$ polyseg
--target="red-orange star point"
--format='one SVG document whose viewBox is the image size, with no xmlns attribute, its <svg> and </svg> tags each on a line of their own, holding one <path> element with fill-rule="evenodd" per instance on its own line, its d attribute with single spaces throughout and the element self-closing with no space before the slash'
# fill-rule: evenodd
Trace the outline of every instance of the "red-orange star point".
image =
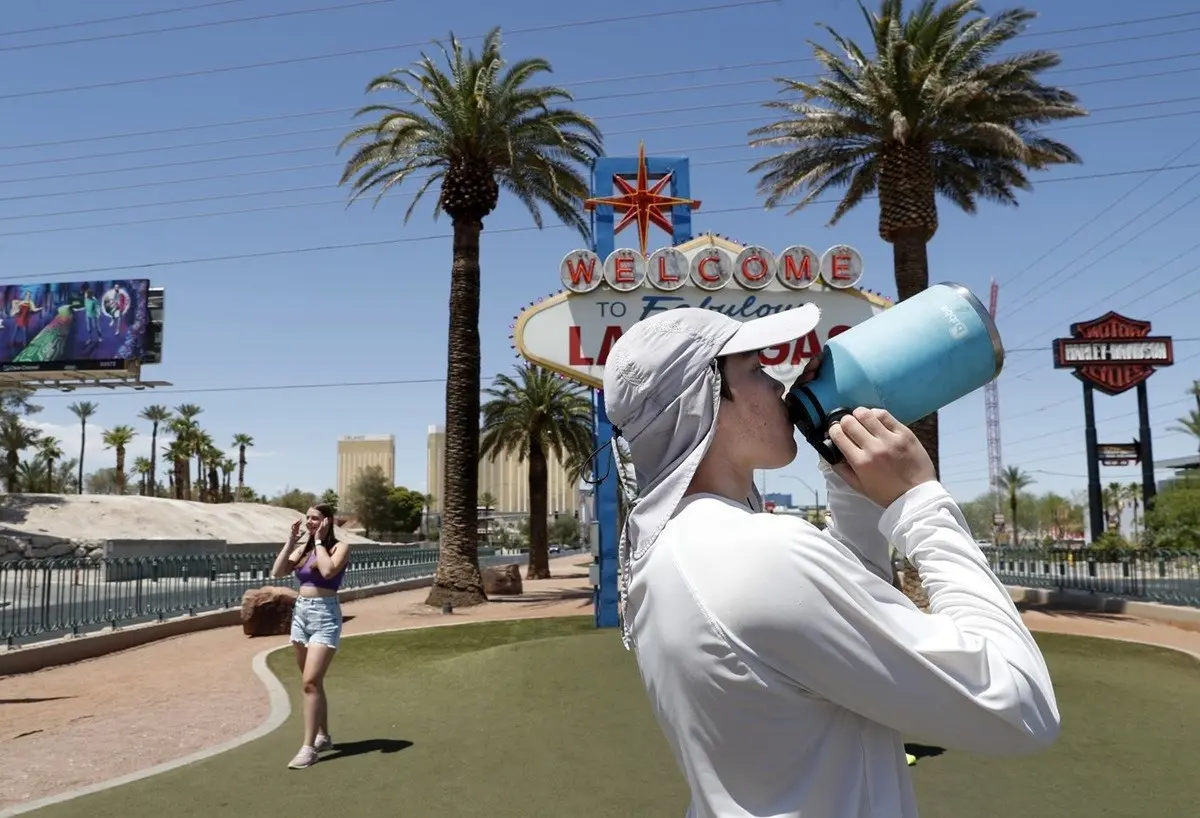
<svg viewBox="0 0 1200 818">
<path fill-rule="evenodd" d="M 648 169 L 645 157 L 644 143 L 640 143 L 639 148 L 636 187 L 620 176 L 613 175 L 614 184 L 622 191 L 622 195 L 592 198 L 585 201 L 585 209 L 589 211 L 600 205 L 607 205 L 624 214 L 614 230 L 615 235 L 631 224 L 637 224 L 640 250 L 643 256 L 647 255 L 649 226 L 653 223 L 669 234 L 673 233 L 673 225 L 668 215 L 673 206 L 689 206 L 693 211 L 700 207 L 701 201 L 670 196 L 661 194 L 673 177 L 669 173 L 650 187 Z"/>
</svg>

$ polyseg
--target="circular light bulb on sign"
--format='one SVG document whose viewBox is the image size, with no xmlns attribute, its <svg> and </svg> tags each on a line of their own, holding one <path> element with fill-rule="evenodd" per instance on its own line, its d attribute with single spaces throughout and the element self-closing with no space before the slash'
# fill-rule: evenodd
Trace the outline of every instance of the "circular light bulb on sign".
<svg viewBox="0 0 1200 818">
<path fill-rule="evenodd" d="M 762 289 L 769 285 L 775 276 L 776 262 L 772 253 L 763 247 L 751 245 L 744 248 L 735 259 L 733 267 L 733 275 L 740 285 L 747 289 L 754 290 Z"/>
<path fill-rule="evenodd" d="M 820 277 L 822 260 L 812 249 L 801 245 L 795 245 L 786 248 L 779 256 L 776 264 L 777 272 L 777 278 L 781 284 L 790 289 L 797 290 L 807 289 Z"/>
<path fill-rule="evenodd" d="M 604 262 L 604 280 L 613 289 L 620 292 L 628 292 L 636 289 L 641 286 L 645 279 L 646 273 L 646 260 L 637 250 L 622 248 L 613 251 Z"/>
<path fill-rule="evenodd" d="M 652 286 L 657 289 L 664 291 L 672 291 L 678 289 L 688 283 L 690 271 L 688 260 L 683 253 L 673 248 L 662 248 L 651 254 L 648 260 L 646 274 Z"/>
<path fill-rule="evenodd" d="M 855 286 L 862 276 L 863 272 L 863 260 L 858 251 L 847 245 L 837 245 L 830 248 L 822 255 L 820 268 L 822 280 L 829 286 L 838 289 L 847 289 Z"/>
<path fill-rule="evenodd" d="M 705 252 L 701 252 L 692 257 L 690 265 L 690 276 L 693 283 L 702 290 L 713 291 L 720 290 L 726 286 L 732 277 L 733 269 L 732 259 L 728 254 L 718 249 L 713 248 Z"/>
<path fill-rule="evenodd" d="M 560 280 L 565 288 L 574 293 L 585 293 L 593 290 L 600 285 L 603 275 L 603 266 L 597 254 L 589 250 L 582 249 L 570 252 L 565 256 L 560 264 Z"/>
</svg>

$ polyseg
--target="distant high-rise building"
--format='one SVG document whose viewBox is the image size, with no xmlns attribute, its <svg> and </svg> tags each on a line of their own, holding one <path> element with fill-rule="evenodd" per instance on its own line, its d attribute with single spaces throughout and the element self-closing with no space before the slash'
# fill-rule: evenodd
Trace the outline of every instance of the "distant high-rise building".
<svg viewBox="0 0 1200 818">
<path fill-rule="evenodd" d="M 368 467 L 379 466 L 389 481 L 395 481 L 395 440 L 393 435 L 350 435 L 339 437 L 337 447 L 337 480 L 336 489 L 340 502 L 348 511 L 347 499 L 350 488 L 359 474 Z"/>
<path fill-rule="evenodd" d="M 481 459 L 479 466 L 479 495 L 490 494 L 495 498 L 494 512 L 499 513 L 529 513 L 528 460 L 521 461 L 514 455 L 500 455 L 494 462 L 486 457 Z M 445 432 L 440 426 L 429 426 L 427 440 L 427 491 L 435 497 L 430 511 L 438 515 L 443 511 L 445 462 Z M 576 483 L 570 480 L 566 470 L 552 454 L 547 457 L 548 479 L 548 511 L 552 516 L 555 512 L 573 514 L 579 508 L 579 493 Z"/>
<path fill-rule="evenodd" d="M 791 494 L 777 493 L 766 493 L 762 499 L 766 502 L 773 502 L 776 506 L 791 507 L 793 504 L 793 499 Z"/>
</svg>

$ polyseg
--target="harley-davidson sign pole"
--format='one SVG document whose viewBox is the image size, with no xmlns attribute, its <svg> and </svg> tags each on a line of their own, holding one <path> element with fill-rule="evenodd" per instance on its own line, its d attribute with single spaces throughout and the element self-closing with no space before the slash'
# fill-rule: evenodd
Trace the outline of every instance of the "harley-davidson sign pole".
<svg viewBox="0 0 1200 818">
<path fill-rule="evenodd" d="M 1092 321 L 1075 323 L 1071 327 L 1071 337 L 1056 339 L 1053 347 L 1055 368 L 1073 368 L 1073 374 L 1083 382 L 1085 413 L 1085 432 L 1091 537 L 1094 543 L 1104 531 L 1104 517 L 1099 472 L 1099 461 L 1094 409 L 1094 389 L 1109 395 L 1118 395 L 1136 386 L 1138 408 L 1143 504 L 1147 511 L 1152 508 L 1156 490 L 1146 380 L 1157 368 L 1174 364 L 1172 338 L 1165 336 L 1150 337 L 1151 323 L 1128 318 L 1113 311 Z"/>
</svg>

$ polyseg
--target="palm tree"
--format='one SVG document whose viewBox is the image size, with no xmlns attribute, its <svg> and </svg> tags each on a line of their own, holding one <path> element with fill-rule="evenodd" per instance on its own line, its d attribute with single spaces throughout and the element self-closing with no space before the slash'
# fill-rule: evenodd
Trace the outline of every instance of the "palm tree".
<svg viewBox="0 0 1200 818">
<path fill-rule="evenodd" d="M 156 404 L 147 407 L 139 414 L 139 418 L 152 423 L 152 435 L 149 460 L 150 468 L 150 478 L 148 482 L 150 489 L 150 496 L 157 496 L 157 436 L 160 423 L 168 422 L 172 416 L 171 412 L 166 406 Z"/>
<path fill-rule="evenodd" d="M 154 467 L 150 458 L 140 456 L 134 459 L 133 472 L 139 476 L 139 494 L 142 496 L 155 495 L 154 482 Z"/>
<path fill-rule="evenodd" d="M 1035 482 L 1031 476 L 1016 466 L 1011 466 L 1003 469 L 998 479 L 999 487 L 1007 496 L 1011 517 L 1012 545 L 1014 549 L 1019 547 L 1019 537 L 1017 517 L 1019 495 L 1020 491 Z"/>
<path fill-rule="evenodd" d="M 1194 436 L 1200 450 L 1200 409 L 1194 409 L 1189 411 L 1188 415 L 1178 418 L 1176 425 L 1169 427 L 1168 431 L 1185 433 Z M 1200 394 L 1197 399 L 1200 400 Z"/>
<path fill-rule="evenodd" d="M 208 502 L 215 503 L 219 502 L 220 492 L 220 479 L 218 471 L 220 465 L 225 458 L 224 452 L 209 437 L 202 453 L 207 475 L 208 487 Z"/>
<path fill-rule="evenodd" d="M 238 463 L 228 457 L 222 457 L 219 464 L 223 476 L 222 491 L 222 502 L 230 502 L 234 500 L 231 483 L 234 470 L 238 467 Z"/>
<path fill-rule="evenodd" d="M 67 408 L 79 419 L 81 426 L 81 433 L 80 452 L 78 460 L 78 473 L 77 492 L 82 495 L 84 491 L 83 473 L 84 469 L 84 457 L 86 441 L 86 427 L 88 419 L 97 412 L 98 406 L 95 402 L 81 401 L 72 404 Z"/>
<path fill-rule="evenodd" d="M 439 563 L 426 604 L 472 605 L 486 601 L 477 559 L 477 515 L 480 391 L 480 239 L 485 219 L 497 208 L 501 186 L 527 208 L 539 229 L 543 224 L 539 202 L 586 238 L 591 233 L 581 205 L 588 192 L 586 169 L 602 149 L 600 131 L 592 121 L 566 105 L 574 98 L 563 88 L 530 85 L 539 75 L 552 71 L 548 60 L 529 58 L 506 65 L 502 58 L 499 28 L 486 34 L 478 57 L 451 34 L 449 46 L 440 45 L 446 68 L 425 54 L 413 66 L 377 77 L 367 85 L 367 92 L 395 92 L 405 98 L 402 105 L 381 104 L 364 106 L 356 115 L 371 115 L 376 121 L 351 130 L 339 147 L 363 140 L 345 166 L 340 183 L 352 182 L 352 201 L 367 193 L 376 193 L 376 204 L 388 190 L 410 180 L 421 180 L 405 216 L 406 223 L 427 190 L 440 183 L 434 216 L 443 210 L 453 221 L 453 262 L 451 267 L 446 390 L 444 503 Z"/>
<path fill-rule="evenodd" d="M 63 451 L 57 438 L 52 436 L 45 436 L 40 440 L 38 456 L 45 465 L 45 489 L 47 493 L 55 493 L 55 463 L 63 457 Z"/>
<path fill-rule="evenodd" d="M 197 490 L 197 496 L 193 498 L 205 503 L 207 492 L 206 471 L 205 467 L 209 454 L 213 452 L 215 448 L 213 439 L 210 433 L 198 428 L 193 432 L 191 440 L 192 452 L 196 459 L 197 468 L 195 485 Z M 222 455 L 218 451 L 218 457 Z"/>
<path fill-rule="evenodd" d="M 530 536 L 530 554 L 527 575 L 529 579 L 550 578 L 548 547 L 548 479 L 547 456 L 552 453 L 561 464 L 587 455 L 592 448 L 591 401 L 580 387 L 533 364 L 525 364 L 518 368 L 518 378 L 500 374 L 484 393 L 489 399 L 483 407 L 481 454 L 494 461 L 499 455 L 516 453 L 520 461 L 529 460 Z"/>
<path fill-rule="evenodd" d="M 1082 160 L 1066 145 L 1047 138 L 1036 129 L 1045 123 L 1086 115 L 1073 93 L 1040 83 L 1037 75 L 1060 64 L 1059 55 L 1044 50 L 995 56 L 1021 34 L 1036 13 L 1022 9 L 1004 10 L 993 18 L 983 18 L 979 0 L 951 0 L 938 10 L 936 0 L 924 0 L 906 14 L 903 0 L 881 0 L 878 14 L 862 10 L 872 37 L 873 57 L 826 25 L 841 55 L 814 44 L 813 53 L 825 72 L 816 83 L 779 79 L 783 90 L 799 93 L 801 100 L 767 102 L 767 107 L 784 111 L 787 118 L 751 131 L 752 146 L 779 148 L 781 152 L 752 166 L 751 173 L 763 172 L 758 185 L 770 208 L 802 192 L 794 211 L 813 203 L 828 190 L 846 188 L 829 224 L 833 225 L 871 194 L 879 195 L 879 236 L 892 245 L 898 298 L 905 300 L 929 287 L 927 245 L 938 228 L 937 193 L 967 213 L 975 214 L 979 199 L 1016 206 L 1016 190 L 1030 190 L 1027 172 Z M 939 462 L 937 414 L 912 425 L 937 467 Z"/>
<path fill-rule="evenodd" d="M 491 512 L 495 505 L 496 501 L 495 497 L 489 492 L 482 492 L 478 499 L 478 506 L 484 508 L 484 518 L 485 522 L 484 529 L 486 542 L 490 545 L 491 539 Z"/>
<path fill-rule="evenodd" d="M 118 425 L 103 433 L 103 441 L 105 448 L 115 449 L 115 467 L 114 471 L 117 493 L 123 496 L 126 492 L 126 485 L 125 462 L 126 448 L 133 439 L 137 433 L 130 425 Z"/>
<path fill-rule="evenodd" d="M 19 466 L 21 462 L 20 453 L 26 449 L 38 445 L 42 434 L 40 430 L 24 423 L 17 415 L 3 412 L 0 416 L 0 447 L 4 452 L 4 476 L 6 491 L 11 494 L 17 492 L 21 474 Z"/>
<path fill-rule="evenodd" d="M 190 457 L 190 449 L 185 437 L 178 436 L 163 449 L 164 458 L 172 462 L 172 470 L 168 477 L 174 499 L 184 500 L 188 485 L 189 475 L 188 464 Z M 177 418 L 175 422 L 184 423 Z"/>
<path fill-rule="evenodd" d="M 238 475 L 238 486 L 236 499 L 240 501 L 244 486 L 244 479 L 246 463 L 246 449 L 254 446 L 254 440 L 249 434 L 239 433 L 234 435 L 232 444 L 238 448 L 238 459 L 237 463 Z"/>
<path fill-rule="evenodd" d="M 1142 496 L 1142 485 L 1136 482 L 1130 482 L 1124 486 L 1124 500 L 1132 508 L 1132 539 L 1135 546 L 1139 539 L 1139 512 Z"/>
<path fill-rule="evenodd" d="M 1126 493 L 1124 485 L 1114 481 L 1107 485 L 1103 493 L 1105 500 L 1105 505 L 1110 517 L 1109 528 L 1119 533 L 1121 524 L 1121 517 L 1126 501 Z"/>
</svg>

